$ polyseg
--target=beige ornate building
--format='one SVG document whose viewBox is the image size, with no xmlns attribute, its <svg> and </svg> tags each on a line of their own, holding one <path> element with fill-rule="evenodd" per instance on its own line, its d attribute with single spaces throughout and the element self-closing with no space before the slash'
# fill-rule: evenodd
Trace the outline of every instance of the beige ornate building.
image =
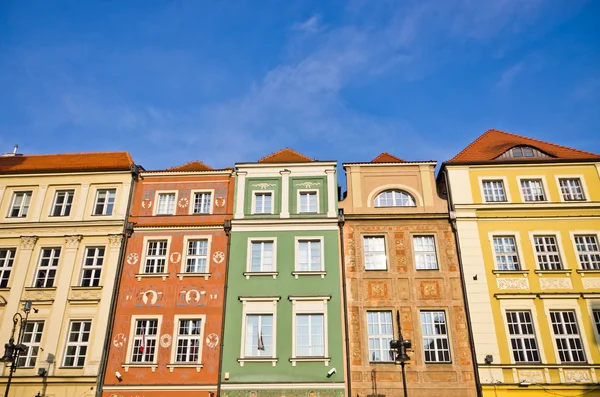
<svg viewBox="0 0 600 397">
<path fill-rule="evenodd" d="M 344 212 L 343 244 L 348 318 L 350 395 L 364 397 L 370 395 L 403 396 L 400 366 L 394 363 L 394 356 L 389 347 L 390 340 L 398 338 L 398 311 L 404 339 L 411 339 L 413 346 L 405 369 L 409 396 L 418 397 L 439 395 L 442 389 L 447 396 L 476 396 L 476 390 L 468 330 L 455 242 L 449 219 L 447 203 L 437 195 L 434 174 L 435 162 L 406 162 L 385 152 L 369 163 L 348 163 L 343 165 L 347 175 L 347 197 L 338 205 Z"/>
<path fill-rule="evenodd" d="M 105 350 L 105 339 L 124 234 L 131 189 L 136 168 L 127 152 L 49 155 L 3 155 L 0 161 L 0 343 L 8 342 L 12 331 L 12 315 L 22 309 L 24 301 L 31 300 L 33 304 L 25 330 L 23 342 L 27 350 L 19 358 L 10 389 L 10 396 L 94 396 Z M 0 389 L 4 390 L 9 372 L 9 365 L 0 365 Z"/>
</svg>

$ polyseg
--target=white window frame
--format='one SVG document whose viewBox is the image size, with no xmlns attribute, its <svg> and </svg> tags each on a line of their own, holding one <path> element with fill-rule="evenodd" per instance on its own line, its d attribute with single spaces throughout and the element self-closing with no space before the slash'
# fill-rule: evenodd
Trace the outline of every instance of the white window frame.
<svg viewBox="0 0 600 397">
<path fill-rule="evenodd" d="M 448 314 L 445 309 L 419 309 L 419 315 L 423 354 L 423 360 L 425 364 L 452 363 L 452 345 L 451 341 Z M 444 317 L 444 322 L 446 333 L 444 334 L 425 334 L 425 327 L 426 323 L 424 323 L 422 315 L 426 313 L 430 314 L 432 315 L 442 313 Z M 434 360 L 427 360 L 425 357 L 425 339 L 433 339 L 435 347 L 434 352 L 436 359 Z M 438 349 L 437 344 L 437 340 L 446 340 L 448 356 L 448 360 L 439 360 L 438 357 L 439 352 L 443 352 L 447 349 Z M 434 327 L 433 316 L 432 318 L 431 326 Z"/>
<path fill-rule="evenodd" d="M 58 272 L 58 268 L 60 264 L 61 256 L 63 252 L 62 247 L 41 247 L 39 251 L 39 256 L 37 265 L 33 281 L 33 288 L 55 288 L 55 283 L 57 278 Z M 49 279 L 48 274 L 49 270 L 54 270 L 54 275 L 52 285 L 48 286 L 38 286 L 39 273 L 43 270 L 46 270 L 46 274 L 43 278 L 45 285 Z M 45 250 L 53 250 L 49 258 L 49 263 L 55 263 L 55 265 L 51 265 L 42 267 L 41 265 L 43 256 Z M 56 250 L 58 250 L 58 255 L 56 255 Z"/>
<path fill-rule="evenodd" d="M 538 341 L 538 349 L 541 363 L 546 363 L 546 354 L 544 348 L 544 344 L 539 341 L 543 341 L 541 334 L 542 325 L 549 333 L 548 325 L 543 323 L 541 325 L 538 319 L 538 310 L 533 299 L 503 299 L 499 301 L 500 303 L 500 308 L 503 321 L 504 331 L 507 338 L 507 344 L 510 345 L 510 334 L 506 320 L 506 311 L 531 311 L 536 341 Z M 516 364 L 511 349 L 510 360 L 510 364 Z M 541 317 L 543 317 L 543 309 L 540 313 Z M 549 301 L 544 300 L 544 304 Z"/>
<path fill-rule="evenodd" d="M 277 304 L 281 297 L 276 297 L 239 297 L 239 299 L 242 303 L 243 307 L 242 314 L 242 327 L 241 338 L 240 357 L 238 361 L 243 367 L 245 362 L 260 361 L 266 361 L 271 362 L 274 367 L 278 361 L 277 356 Z M 245 352 L 246 346 L 246 332 L 247 316 L 249 315 L 271 315 L 272 317 L 273 330 L 272 341 L 272 356 L 246 356 Z"/>
<path fill-rule="evenodd" d="M 592 357 L 587 335 L 585 329 L 581 327 L 582 324 L 586 324 L 583 320 L 580 306 L 577 299 L 543 299 L 544 311 L 546 318 L 546 322 L 545 326 L 552 338 L 552 347 L 555 357 L 555 362 L 558 364 L 562 364 L 554 336 L 550 314 L 550 311 L 574 311 L 576 318 L 580 336 L 586 360 L 587 363 Z"/>
<path fill-rule="evenodd" d="M 494 259 L 495 269 L 499 271 L 520 271 L 524 270 L 521 260 L 522 256 L 520 252 L 520 245 L 518 241 L 517 235 L 495 233 L 490 236 L 490 243 Z M 514 243 L 515 251 L 506 251 L 498 252 L 496 249 L 495 239 L 512 239 Z M 515 269 L 508 269 L 510 268 L 502 269 L 500 267 L 500 263 L 498 260 L 499 257 L 510 257 L 515 255 L 517 260 L 516 262 L 517 268 Z M 501 247 L 505 247 L 504 242 Z M 503 266 L 506 263 L 502 263 Z"/>
<path fill-rule="evenodd" d="M 292 356 L 290 360 L 295 367 L 297 362 L 309 362 L 313 361 L 324 362 L 325 366 L 328 366 L 331 359 L 328 349 L 328 323 L 327 302 L 332 298 L 329 296 L 308 296 L 299 297 L 290 295 L 289 299 L 292 303 Z M 312 356 L 302 357 L 297 355 L 297 315 L 305 315 L 316 314 L 323 315 L 323 320 L 324 356 Z"/>
<path fill-rule="evenodd" d="M 254 237 L 248 239 L 247 252 L 247 260 L 246 273 L 251 274 L 264 274 L 273 275 L 273 279 L 278 272 L 277 267 L 277 237 Z M 272 242 L 273 246 L 273 269 L 268 271 L 252 271 L 252 249 L 253 243 L 259 243 L 261 242 Z"/>
<path fill-rule="evenodd" d="M 50 217 L 69 217 L 73 208 L 74 201 L 75 191 L 74 189 L 57 189 L 54 193 L 54 198 L 51 210 Z M 65 194 L 65 202 L 58 204 L 58 198 L 60 194 Z M 59 206 L 60 208 L 59 214 L 55 214 L 55 211 Z M 68 200 L 70 196 L 71 201 L 69 204 Z M 68 214 L 66 212 L 68 208 Z"/>
<path fill-rule="evenodd" d="M 600 308 L 592 308 L 594 307 L 590 308 L 591 317 L 594 327 L 597 342 L 600 338 Z"/>
<path fill-rule="evenodd" d="M 510 203 L 508 184 L 505 177 L 499 177 L 496 176 L 492 177 L 479 177 L 480 186 L 482 203 Z M 485 182 L 501 182 L 504 194 L 504 200 L 492 200 L 488 201 L 486 197 L 485 190 Z"/>
<path fill-rule="evenodd" d="M 86 246 L 83 251 L 83 257 L 81 273 L 80 281 L 79 286 L 86 287 L 99 287 L 102 280 L 102 272 L 104 261 L 107 257 L 107 253 L 106 246 Z M 92 276 L 90 285 L 84 285 L 85 275 L 86 270 L 90 271 L 92 275 L 98 274 L 98 283 L 94 286 L 93 280 L 96 278 Z M 88 256 L 88 251 L 93 249 L 95 251 L 91 257 Z M 92 265 L 86 265 L 87 259 L 92 258 Z M 98 254 L 98 250 L 103 249 L 103 255 L 100 257 Z"/>
<path fill-rule="evenodd" d="M 4 257 L 0 257 L 0 288 L 9 288 L 9 285 L 16 257 L 17 249 L 16 247 L 0 247 L 0 251 L 5 253 Z M 6 284 L 3 287 L 2 284 Z"/>
<path fill-rule="evenodd" d="M 41 319 L 31 319 L 27 321 L 27 326 L 32 325 L 32 341 L 26 341 L 25 334 L 23 338 L 23 343 L 26 348 L 25 354 L 20 354 L 19 358 L 19 367 L 24 368 L 34 368 L 40 355 L 43 336 L 44 336 L 45 320 Z M 35 340 L 34 336 L 39 334 L 39 341 L 33 341 Z M 24 359 L 24 363 L 22 366 L 20 363 L 20 359 Z M 37 347 L 37 351 L 34 356 L 33 352 Z M 40 332 L 40 325 L 41 324 L 42 329 Z"/>
<path fill-rule="evenodd" d="M 417 206 L 417 201 L 413 195 L 407 191 L 397 188 L 391 189 L 386 189 L 378 193 L 375 197 L 373 201 L 373 208 L 411 208 Z M 381 195 L 392 192 L 392 205 L 381 205 Z M 412 201 L 412 205 L 402 205 L 402 195 L 408 196 Z M 401 197 L 395 197 L 397 193 Z"/>
<path fill-rule="evenodd" d="M 150 275 L 163 276 L 163 280 L 168 273 L 169 264 L 170 260 L 169 259 L 171 244 L 171 236 L 145 236 L 143 240 L 143 250 L 142 257 L 140 262 L 139 271 L 139 276 L 146 276 Z M 165 263 L 164 272 L 160 273 L 145 273 L 145 266 L 147 257 L 148 243 L 151 241 L 165 241 L 166 239 L 167 243 L 165 258 Z"/>
<path fill-rule="evenodd" d="M 320 213 L 320 191 L 317 189 L 297 189 L 297 214 L 316 214 Z M 311 194 L 314 193 L 316 198 L 316 207 L 315 211 L 301 211 L 301 195 L 304 194 Z"/>
<path fill-rule="evenodd" d="M 95 190 L 95 198 L 93 203 L 92 214 L 94 216 L 109 216 L 114 215 L 117 204 L 117 195 L 118 189 L 114 187 L 97 187 Z M 109 214 L 107 210 L 109 205 L 107 200 L 101 205 L 103 205 L 101 213 L 96 213 L 96 209 L 99 204 L 98 203 L 99 197 L 101 192 L 110 192 L 114 192 L 114 200 L 112 204 L 112 210 Z"/>
<path fill-rule="evenodd" d="M 388 246 L 386 236 L 383 234 L 379 234 L 375 235 L 361 235 L 362 244 L 363 264 L 365 271 L 384 271 L 388 270 L 388 259 L 387 248 Z M 381 268 L 380 267 L 374 268 L 367 268 L 367 252 L 365 249 L 365 239 L 379 238 L 383 239 L 385 263 L 385 267 Z"/>
<path fill-rule="evenodd" d="M 592 231 L 578 230 L 576 231 L 570 231 L 570 235 L 572 242 L 574 251 L 577 258 L 577 262 L 581 270 L 600 270 L 600 260 L 598 263 L 598 267 L 593 267 L 588 269 L 584 268 L 580 255 L 586 255 L 592 263 L 591 257 L 595 255 L 600 255 L 600 236 L 598 231 Z M 581 237 L 594 237 L 596 244 L 599 249 L 595 251 L 579 251 L 578 249 L 577 238 Z"/>
<path fill-rule="evenodd" d="M 67 332 L 63 357 L 62 366 L 68 368 L 81 368 L 85 367 L 85 364 L 92 332 L 92 319 L 71 319 L 69 323 L 68 334 Z M 75 347 L 76 351 L 74 358 L 74 365 L 67 365 L 68 347 Z M 70 337 L 73 332 L 73 327 L 75 323 L 81 323 L 81 327 L 77 335 L 77 341 L 70 341 Z M 83 341 L 84 330 L 85 324 L 89 324 L 89 329 L 87 332 L 87 341 Z M 83 365 L 76 365 L 81 357 L 83 356 Z M 81 352 L 82 348 L 85 348 L 85 353 L 82 355 Z"/>
<path fill-rule="evenodd" d="M 309 236 L 304 236 L 300 237 L 296 236 L 295 239 L 295 272 L 306 273 L 325 272 L 324 254 L 325 256 L 324 243 L 324 236 L 317 236 L 313 237 Z M 318 241 L 320 245 L 320 268 L 317 270 L 308 269 L 310 270 L 301 270 L 299 261 L 300 259 L 300 249 L 299 247 L 301 242 L 316 242 Z M 309 254 L 308 252 L 310 263 L 310 251 Z"/>
<path fill-rule="evenodd" d="M 584 340 L 585 335 L 583 334 L 581 326 L 581 320 L 579 319 L 576 311 L 572 309 L 550 309 L 548 315 L 550 330 L 551 328 L 554 342 L 554 346 L 557 357 L 558 363 L 588 363 L 588 357 Z M 555 331 L 555 325 L 552 318 L 552 313 L 561 313 L 560 316 L 554 316 L 555 318 L 560 320 L 560 328 L 563 332 L 566 331 L 565 322 L 565 313 L 573 313 L 574 323 L 578 332 L 575 334 L 565 333 L 557 334 Z M 564 361 L 560 359 L 560 351 L 558 345 L 558 339 L 567 339 L 569 347 L 567 350 L 571 359 Z M 581 351 L 583 355 L 583 360 L 573 360 L 573 354 L 574 350 L 570 347 L 572 338 L 572 340 L 578 339 L 581 346 Z"/>
<path fill-rule="evenodd" d="M 135 315 L 131 316 L 130 329 L 127 349 L 126 364 L 123 365 L 127 371 L 129 366 L 153 367 L 153 373 L 157 364 L 157 358 L 160 347 L 159 340 L 161 333 L 163 319 L 163 315 L 153 314 L 147 315 Z M 135 340 L 140 338 L 136 338 L 136 325 L 138 320 L 157 320 L 157 333 L 155 337 L 156 339 L 153 361 L 133 362 L 133 350 L 135 346 Z"/>
<path fill-rule="evenodd" d="M 26 218 L 29 213 L 30 208 L 32 203 L 33 190 L 17 190 L 13 192 L 11 203 L 7 217 L 8 218 Z M 12 215 L 13 211 L 16 207 L 15 208 L 15 203 L 19 195 L 23 195 L 21 202 L 18 206 L 18 212 L 16 215 Z M 24 199 L 27 198 L 27 200 Z"/>
<path fill-rule="evenodd" d="M 585 202 L 589 201 L 590 196 L 586 185 L 584 175 L 580 174 L 572 174 L 568 175 L 564 174 L 562 175 L 555 175 L 556 186 L 557 186 L 560 202 L 572 203 Z M 584 197 L 582 200 L 565 200 L 560 182 L 563 179 L 578 179 L 581 186 L 582 193 Z"/>
<path fill-rule="evenodd" d="M 561 233 L 554 231 L 534 231 L 530 232 L 529 231 L 532 250 L 535 260 L 536 265 L 536 269 L 540 271 L 553 271 L 560 272 L 568 269 L 567 265 L 564 259 L 565 258 L 563 248 L 562 250 Z M 554 238 L 557 248 L 556 255 L 559 255 L 560 269 L 542 269 L 538 256 L 535 239 L 538 238 L 547 238 L 550 237 Z M 541 255 L 548 257 L 548 253 L 551 251 L 546 251 L 546 253 L 541 253 Z M 552 251 L 551 255 L 555 254 Z"/>
<path fill-rule="evenodd" d="M 439 263 L 439 259 L 437 253 L 438 251 L 436 235 L 432 234 L 411 234 L 412 240 L 412 245 L 414 261 L 415 269 L 418 270 L 440 270 Z M 419 238 L 429 238 L 433 239 L 433 251 L 417 251 L 416 240 Z M 417 258 L 420 255 L 424 255 L 426 259 L 426 256 L 433 254 L 435 261 L 435 267 L 418 267 L 418 263 Z"/>
<path fill-rule="evenodd" d="M 541 363 L 541 356 L 539 344 L 536 334 L 536 330 L 532 311 L 527 309 L 513 309 L 504 311 L 504 319 L 506 323 L 508 342 L 512 355 L 512 363 Z M 518 328 L 518 333 L 511 333 L 510 330 L 509 318 L 508 317 L 509 313 L 516 313 L 517 321 L 513 323 L 513 328 Z M 515 350 L 512 341 L 517 340 L 521 345 L 520 349 L 516 350 L 524 355 L 525 360 L 516 360 L 515 355 Z M 527 360 L 527 352 L 536 352 L 539 360 Z M 530 322 L 522 321 L 520 317 L 521 312 L 529 315 Z M 535 345 L 535 349 L 529 348 L 525 346 L 527 340 L 531 343 L 532 339 Z M 529 325 L 531 328 L 531 333 L 522 333 L 523 327 Z"/>
<path fill-rule="evenodd" d="M 522 202 L 525 203 L 548 202 L 549 200 L 548 194 L 548 190 L 544 176 L 521 176 L 516 179 L 518 179 L 518 185 L 521 197 Z M 531 182 L 539 182 L 542 190 L 543 200 L 527 200 L 523 185 L 523 183 L 529 183 Z M 530 186 L 528 184 L 527 188 L 531 190 Z"/>
<path fill-rule="evenodd" d="M 394 350 L 390 348 L 389 342 L 394 339 L 394 320 L 393 311 L 376 308 L 370 308 L 366 313 L 367 339 L 367 345 L 368 361 L 372 363 L 378 363 L 395 362 L 395 357 Z M 371 344 L 371 340 L 376 340 L 379 345 L 378 349 L 375 349 L 380 356 L 378 360 L 372 353 Z M 389 314 L 390 318 L 389 324 L 382 322 L 381 314 Z M 377 313 L 377 322 L 370 323 L 369 314 L 374 314 Z M 370 334 L 370 329 L 371 325 L 376 326 L 378 331 L 377 333 Z M 391 333 L 381 333 L 382 329 L 389 326 L 391 330 Z"/>
<path fill-rule="evenodd" d="M 204 338 L 206 326 L 206 315 L 202 314 L 203 315 L 175 315 L 174 320 L 173 339 L 170 357 L 170 366 L 184 366 L 188 365 L 195 366 L 201 366 L 202 364 Z M 198 339 L 200 343 L 199 342 L 198 361 L 177 361 L 178 342 L 180 338 L 183 339 Z M 179 336 L 179 325 L 180 321 L 185 321 L 187 320 L 201 320 L 200 333 L 195 337 L 189 335 Z"/>
<path fill-rule="evenodd" d="M 215 202 L 215 193 L 214 189 L 200 189 L 196 190 L 192 190 L 191 192 L 189 206 L 189 215 L 208 215 L 213 214 Z M 210 202 L 208 212 L 194 212 L 195 206 L 195 199 L 197 194 L 210 194 Z"/>
<path fill-rule="evenodd" d="M 275 191 L 273 190 L 253 190 L 252 193 L 251 214 L 262 215 L 274 214 L 275 202 Z M 258 195 L 262 195 L 265 194 L 270 194 L 271 196 L 271 211 L 269 212 L 256 212 L 256 196 Z"/>
<path fill-rule="evenodd" d="M 154 200 L 155 205 L 153 207 L 153 216 L 163 216 L 174 215 L 177 213 L 178 201 L 178 190 L 156 190 Z M 171 212 L 159 212 L 159 198 L 165 195 L 174 195 L 173 208 Z"/>
<path fill-rule="evenodd" d="M 211 271 L 210 265 L 211 261 L 212 235 L 185 235 L 183 241 L 183 245 L 180 272 L 178 275 L 180 279 L 184 276 L 199 275 L 206 275 L 206 280 Z M 190 241 L 196 241 L 199 240 L 206 240 L 207 242 L 206 267 L 206 271 L 201 273 L 191 272 L 187 272 L 188 247 Z"/>
</svg>

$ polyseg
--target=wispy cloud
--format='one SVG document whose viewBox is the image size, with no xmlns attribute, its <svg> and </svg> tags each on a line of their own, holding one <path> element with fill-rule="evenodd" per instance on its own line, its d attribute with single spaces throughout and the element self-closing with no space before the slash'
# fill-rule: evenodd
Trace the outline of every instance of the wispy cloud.
<svg viewBox="0 0 600 397">
<path fill-rule="evenodd" d="M 504 90 L 509 89 L 513 84 L 519 75 L 522 74 L 525 69 L 525 63 L 521 61 L 511 66 L 507 69 L 503 71 L 495 85 L 496 88 Z"/>
<path fill-rule="evenodd" d="M 306 33 L 317 33 L 322 28 L 321 23 L 321 15 L 314 15 L 302 22 L 294 24 L 291 29 Z"/>
</svg>

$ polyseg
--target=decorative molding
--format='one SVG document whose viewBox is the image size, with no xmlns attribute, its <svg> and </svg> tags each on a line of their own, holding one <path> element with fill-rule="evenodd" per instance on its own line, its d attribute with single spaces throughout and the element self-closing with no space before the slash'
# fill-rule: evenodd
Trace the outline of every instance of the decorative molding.
<svg viewBox="0 0 600 397">
<path fill-rule="evenodd" d="M 572 283 L 570 278 L 540 278 L 539 281 L 542 289 L 572 289 Z"/>
<path fill-rule="evenodd" d="M 584 289 L 600 289 L 600 278 L 581 278 Z"/>
<path fill-rule="evenodd" d="M 163 334 L 160 338 L 160 343 L 161 347 L 166 348 L 167 348 L 171 345 L 172 341 L 172 336 L 169 334 Z"/>
<path fill-rule="evenodd" d="M 263 182 L 264 183 L 260 183 L 252 184 L 251 187 L 260 188 L 258 189 L 264 190 L 268 189 L 270 187 L 276 187 L 277 185 L 273 183 L 269 183 Z"/>
<path fill-rule="evenodd" d="M 176 264 L 180 262 L 181 258 L 181 253 L 177 252 L 172 252 L 174 253 L 171 253 L 169 258 L 171 263 Z"/>
<path fill-rule="evenodd" d="M 217 197 L 215 200 L 215 205 L 218 207 L 224 207 L 226 202 L 226 199 L 223 197 Z"/>
<path fill-rule="evenodd" d="M 102 293 L 102 287 L 92 287 L 88 288 L 74 287 L 76 288 L 71 287 L 68 299 L 70 301 L 80 301 L 88 303 L 92 302 L 97 303 L 101 299 Z"/>
<path fill-rule="evenodd" d="M 219 336 L 215 333 L 210 333 L 206 338 L 206 345 L 211 348 L 212 348 L 216 347 L 219 343 Z"/>
<path fill-rule="evenodd" d="M 50 303 L 55 300 L 56 288 L 43 288 L 45 289 L 37 288 L 26 288 L 23 296 L 22 300 L 43 301 L 49 301 Z"/>
<path fill-rule="evenodd" d="M 119 333 L 114 337 L 113 342 L 113 346 L 115 346 L 117 348 L 123 347 L 125 343 L 127 338 L 126 338 L 125 334 L 121 333 Z"/>
<path fill-rule="evenodd" d="M 308 181 L 306 182 L 296 183 L 295 185 L 298 187 L 310 189 L 310 188 L 314 188 L 320 186 L 321 186 L 321 182 L 312 182 Z"/>
<path fill-rule="evenodd" d="M 37 242 L 38 238 L 37 236 L 21 236 L 21 249 L 28 250 L 32 250 Z"/>
<path fill-rule="evenodd" d="M 135 265 L 138 261 L 139 259 L 139 255 L 136 253 L 130 253 L 127 257 L 127 263 L 131 265 Z"/>
<path fill-rule="evenodd" d="M 582 370 L 569 370 L 565 369 L 564 371 L 565 379 L 566 383 L 592 383 L 592 379 L 588 370 L 580 369 Z"/>
<path fill-rule="evenodd" d="M 526 278 L 497 278 L 497 285 L 499 290 L 512 289 L 519 289 L 528 290 L 530 289 L 528 279 Z"/>
<path fill-rule="evenodd" d="M 123 236 L 120 234 L 116 234 L 112 235 L 109 235 L 108 237 L 111 248 L 120 248 L 123 240 Z"/>
<path fill-rule="evenodd" d="M 222 263 L 225 258 L 225 254 L 221 251 L 217 251 L 213 254 L 212 258 L 214 262 L 218 264 Z"/>
<path fill-rule="evenodd" d="M 72 236 L 65 236 L 66 248 L 70 249 L 74 249 L 78 248 L 79 244 L 83 237 L 82 235 L 74 235 Z"/>
<path fill-rule="evenodd" d="M 187 208 L 189 204 L 189 200 L 185 197 L 184 197 L 180 199 L 178 203 L 178 207 L 184 209 L 182 208 Z"/>
<path fill-rule="evenodd" d="M 546 381 L 543 372 L 540 370 L 518 370 L 519 381 L 526 381 L 530 383 L 546 383 Z"/>
<path fill-rule="evenodd" d="M 151 208 L 152 204 L 152 200 L 148 199 L 144 199 L 141 204 L 142 208 L 147 209 Z"/>
</svg>

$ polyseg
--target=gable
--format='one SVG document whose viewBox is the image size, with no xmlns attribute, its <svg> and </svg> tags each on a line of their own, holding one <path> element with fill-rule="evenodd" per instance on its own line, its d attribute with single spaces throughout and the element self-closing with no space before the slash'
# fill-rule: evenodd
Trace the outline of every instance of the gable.
<svg viewBox="0 0 600 397">
<path fill-rule="evenodd" d="M 406 161 L 398 157 L 392 155 L 386 152 L 382 152 L 382 153 L 371 161 L 371 163 L 389 163 L 406 162 Z"/>
<path fill-rule="evenodd" d="M 262 163 L 287 163 L 310 162 L 314 160 L 297 152 L 289 148 L 285 148 L 277 152 L 271 154 L 262 158 L 257 162 Z"/>
</svg>

